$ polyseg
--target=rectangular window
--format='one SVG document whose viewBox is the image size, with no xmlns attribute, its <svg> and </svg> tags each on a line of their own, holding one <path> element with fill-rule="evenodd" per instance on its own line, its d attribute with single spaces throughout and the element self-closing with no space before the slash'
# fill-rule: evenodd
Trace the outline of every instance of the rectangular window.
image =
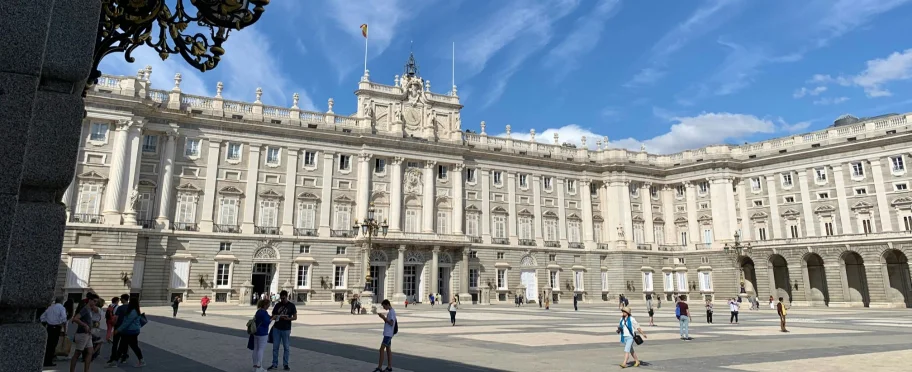
<svg viewBox="0 0 912 372">
<path fill-rule="evenodd" d="M 709 209 L 709 203 L 700 203 L 699 205 L 699 209 Z"/>
<path fill-rule="evenodd" d="M 705 194 L 707 193 L 709 189 L 709 185 L 708 182 L 701 182 L 697 185 L 699 185 L 699 189 L 698 190 L 700 194 Z"/>
<path fill-rule="evenodd" d="M 437 211 L 437 217 L 436 230 L 437 234 L 450 234 L 449 225 L 449 213 L 445 211 Z"/>
<path fill-rule="evenodd" d="M 475 213 L 468 213 L 466 216 L 466 235 L 473 237 L 477 237 L 480 236 L 479 231 L 478 225 L 479 219 L 479 214 Z"/>
<path fill-rule="evenodd" d="M 556 260 L 556 254 L 550 254 L 548 255 L 549 259 L 549 262 L 555 262 Z"/>
<path fill-rule="evenodd" d="M 221 288 L 226 288 L 230 287 L 229 279 L 230 267 L 230 263 L 217 263 L 216 287 Z"/>
<path fill-rule="evenodd" d="M 504 252 L 497 252 L 496 254 L 496 258 L 499 259 L 504 259 L 505 255 Z"/>
<path fill-rule="evenodd" d="M 524 174 L 519 174 L 519 185 L 522 187 L 527 187 L 528 185 L 528 175 Z"/>
<path fill-rule="evenodd" d="M 792 174 L 790 173 L 785 173 L 781 174 L 782 185 L 785 187 L 790 187 L 793 185 Z"/>
<path fill-rule="evenodd" d="M 898 183 L 894 184 L 894 190 L 897 191 L 904 191 L 908 190 L 908 184 L 906 183 Z"/>
<path fill-rule="evenodd" d="M 634 241 L 639 244 L 645 243 L 645 236 L 644 225 L 640 223 L 635 223 L 633 226 L 633 231 Z"/>
<path fill-rule="evenodd" d="M 496 185 L 501 185 L 502 183 L 502 172 L 500 171 L 494 171 L 493 174 L 493 183 Z"/>
<path fill-rule="evenodd" d="M 99 214 L 100 201 L 102 196 L 101 194 L 102 186 L 95 183 L 86 183 L 82 185 L 79 195 L 79 199 L 76 208 L 76 214 L 86 214 L 95 215 Z"/>
<path fill-rule="evenodd" d="M 752 191 L 760 191 L 762 186 L 761 187 L 761 182 L 759 177 L 757 178 L 751 178 L 751 187 Z"/>
<path fill-rule="evenodd" d="M 600 222 L 595 222 L 593 225 L 593 238 L 596 243 L 597 243 L 601 242 L 602 236 L 602 223 Z"/>
<path fill-rule="evenodd" d="M 518 230 L 519 239 L 523 239 L 528 240 L 533 239 L 532 235 L 532 218 L 527 216 L 519 217 L 519 232 Z"/>
<path fill-rule="evenodd" d="M 552 177 L 544 177 L 542 178 L 543 182 L 543 186 L 545 190 L 551 190 L 552 188 L 552 181 L 553 181 Z"/>
<path fill-rule="evenodd" d="M 342 246 L 338 246 L 337 248 L 336 246 L 336 254 L 339 255 L 345 255 L 347 251 L 346 247 Z"/>
<path fill-rule="evenodd" d="M 651 272 L 643 272 L 643 290 L 647 292 L 651 292 L 654 290 L 653 287 L 653 273 Z"/>
<path fill-rule="evenodd" d="M 675 187 L 675 191 L 676 197 L 684 197 L 686 190 L 685 186 L 683 185 L 679 185 Z"/>
<path fill-rule="evenodd" d="M 497 269 L 497 288 L 500 289 L 506 289 L 507 287 L 506 269 Z"/>
<path fill-rule="evenodd" d="M 231 249 L 231 244 L 233 243 L 227 242 L 221 242 L 220 244 L 219 251 L 230 251 Z"/>
<path fill-rule="evenodd" d="M 351 212 L 351 205 L 347 204 L 335 204 L 334 217 L 334 230 L 350 230 L 352 225 L 350 216 Z"/>
<path fill-rule="evenodd" d="M 181 193 L 178 197 L 178 199 L 176 222 L 181 223 L 196 223 L 196 201 L 197 197 L 195 194 Z"/>
<path fill-rule="evenodd" d="M 350 170 L 351 168 L 351 156 L 349 155 L 340 155 L 339 158 L 339 170 Z"/>
<path fill-rule="evenodd" d="M 239 199 L 235 198 L 224 198 L 220 200 L 219 215 L 219 224 L 224 225 L 237 225 L 237 219 Z"/>
<path fill-rule="evenodd" d="M 797 225 L 792 225 L 788 228 L 790 228 L 790 234 L 791 238 L 799 238 L 799 229 Z"/>
<path fill-rule="evenodd" d="M 303 202 L 298 204 L 298 215 L 296 221 L 296 227 L 302 229 L 315 229 L 316 223 L 316 203 L 312 202 Z"/>
<path fill-rule="evenodd" d="M 447 175 L 448 167 L 445 165 L 438 165 L 437 170 L 437 178 L 443 180 L 447 179 Z"/>
<path fill-rule="evenodd" d="M 658 188 L 654 186 L 650 186 L 649 191 L 650 189 L 650 195 L 653 199 L 657 199 L 658 197 Z"/>
<path fill-rule="evenodd" d="M 374 171 L 376 173 L 384 173 L 385 171 L 385 159 L 380 158 L 376 158 L 375 160 Z"/>
<path fill-rule="evenodd" d="M 226 158 L 228 160 L 241 160 L 241 144 L 237 143 L 229 143 L 227 147 Z"/>
<path fill-rule="evenodd" d="M 267 147 L 266 156 L 266 163 L 271 165 L 275 165 L 279 164 L 279 162 L 280 148 L 276 147 Z"/>
<path fill-rule="evenodd" d="M 575 291 L 584 291 L 584 272 L 582 271 L 575 271 L 574 276 Z"/>
<path fill-rule="evenodd" d="M 466 181 L 469 182 L 476 182 L 476 170 L 473 168 L 467 168 L 466 171 Z"/>
<path fill-rule="evenodd" d="M 190 261 L 172 261 L 171 286 L 170 288 L 187 288 L 189 281 Z"/>
<path fill-rule="evenodd" d="M 309 265 L 299 265 L 297 272 L 297 281 L 296 279 L 297 288 L 302 289 L 309 288 L 308 273 L 309 275 Z"/>
<path fill-rule="evenodd" d="M 679 291 L 686 291 L 688 290 L 687 283 L 687 273 L 685 272 L 676 272 L 675 275 L 676 279 L 677 289 Z"/>
<path fill-rule="evenodd" d="M 784 202 L 787 203 L 793 203 L 795 202 L 795 198 L 792 196 L 788 196 L 784 197 Z"/>
<path fill-rule="evenodd" d="M 710 229 L 705 229 L 704 228 L 703 233 L 704 244 L 708 244 L 706 245 L 712 244 L 713 239 L 712 236 L 712 230 Z"/>
<path fill-rule="evenodd" d="M 852 173 L 852 177 L 855 178 L 859 178 L 864 177 L 865 173 L 864 172 L 864 168 L 863 163 L 860 162 L 856 162 L 851 164 Z"/>
<path fill-rule="evenodd" d="M 818 199 L 829 199 L 829 193 L 827 192 L 821 192 L 823 193 L 818 193 Z"/>
<path fill-rule="evenodd" d="M 419 228 L 418 221 L 419 223 L 418 213 L 418 209 L 407 209 L 405 212 L 405 232 L 409 232 L 414 233 L 419 232 Z"/>
<path fill-rule="evenodd" d="M 680 241 L 681 245 L 686 246 L 687 244 L 687 232 L 685 231 L 681 231 L 680 234 Z"/>
<path fill-rule="evenodd" d="M 187 138 L 185 148 L 185 157 L 190 158 L 194 158 L 200 156 L 200 146 L 201 140 L 199 139 Z"/>
<path fill-rule="evenodd" d="M 554 270 L 550 271 L 549 272 L 549 286 L 554 289 L 559 289 L 559 272 Z"/>
<path fill-rule="evenodd" d="M 657 245 L 664 245 L 665 243 L 665 235 L 664 226 L 662 225 L 656 225 L 658 226 L 654 226 L 654 239 Z"/>
<path fill-rule="evenodd" d="M 90 138 L 91 141 L 97 141 L 102 142 L 106 140 L 107 135 L 109 126 L 103 123 L 92 123 L 91 127 Z"/>
<path fill-rule="evenodd" d="M 493 218 L 493 238 L 506 238 L 507 234 L 506 229 L 506 217 L 502 215 L 494 215 Z"/>
<path fill-rule="evenodd" d="M 152 193 L 147 192 L 139 193 L 138 199 L 137 214 L 137 218 L 141 220 L 148 220 L 152 218 L 151 214 L 152 210 L 151 208 L 152 198 Z"/>
<path fill-rule="evenodd" d="M 142 148 L 142 152 L 147 153 L 157 153 L 158 136 L 154 135 L 144 135 L 143 138 Z"/>
<path fill-rule="evenodd" d="M 665 272 L 667 273 L 664 273 L 664 288 L 665 292 L 673 292 L 674 288 L 673 273 L 669 272 Z"/>
<path fill-rule="evenodd" d="M 308 245 L 301 244 L 300 246 L 299 244 L 299 254 L 310 254 L 310 249 L 312 248 Z"/>
<path fill-rule="evenodd" d="M 311 167 L 316 166 L 316 152 L 310 151 L 305 151 L 304 154 L 304 158 L 303 162 L 304 166 L 309 166 Z"/>
<path fill-rule="evenodd" d="M 827 176 L 826 169 L 824 168 L 815 168 L 815 180 L 822 183 L 827 181 Z"/>
<path fill-rule="evenodd" d="M 558 235 L 557 220 L 553 218 L 549 218 L 544 220 L 544 241 L 555 241 L 559 240 Z"/>
<path fill-rule="evenodd" d="M 334 288 L 341 289 L 346 288 L 346 266 L 334 266 Z"/>
<path fill-rule="evenodd" d="M 479 269 L 477 269 L 471 268 L 473 269 L 469 269 L 469 287 L 472 288 L 477 288 L 478 286 L 479 274 Z"/>
<path fill-rule="evenodd" d="M 862 187 L 863 188 L 858 188 L 854 189 L 855 195 L 867 195 L 866 188 Z"/>
<path fill-rule="evenodd" d="M 827 236 L 832 236 L 836 234 L 834 234 L 833 223 L 831 222 L 825 222 L 824 225 L 825 232 Z"/>
<path fill-rule="evenodd" d="M 568 179 L 567 181 L 566 179 L 567 191 L 572 193 L 576 192 L 576 185 L 575 180 L 572 180 Z"/>
<path fill-rule="evenodd" d="M 91 269 L 91 257 L 71 257 L 70 266 L 67 275 L 67 282 L 66 287 L 71 288 L 88 288 Z"/>
<path fill-rule="evenodd" d="M 581 241 L 580 236 L 580 222 L 575 220 L 571 221 L 568 221 L 567 226 L 568 230 L 567 231 L 568 238 L 568 242 L 573 243 L 578 243 Z"/>
<path fill-rule="evenodd" d="M 861 220 L 864 233 L 867 234 L 873 233 L 873 231 L 872 224 L 870 219 L 863 219 L 862 222 Z"/>
<path fill-rule="evenodd" d="M 767 235 L 766 228 L 764 227 L 759 227 L 758 230 L 758 234 L 759 240 L 767 240 Z"/>
<path fill-rule="evenodd" d="M 905 229 L 907 231 L 912 231 L 912 216 L 903 216 L 903 220 Z"/>
<path fill-rule="evenodd" d="M 897 156 L 895 157 L 891 157 L 892 172 L 897 173 L 906 171 L 905 170 L 903 158 L 902 156 Z"/>
<path fill-rule="evenodd" d="M 712 291 L 712 277 L 711 272 L 698 272 L 700 287 L 700 291 Z"/>
</svg>

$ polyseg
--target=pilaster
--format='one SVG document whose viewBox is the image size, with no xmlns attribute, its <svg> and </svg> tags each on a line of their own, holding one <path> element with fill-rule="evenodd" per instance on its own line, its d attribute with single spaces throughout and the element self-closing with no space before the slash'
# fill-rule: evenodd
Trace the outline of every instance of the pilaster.
<svg viewBox="0 0 912 372">
<path fill-rule="evenodd" d="M 516 172 L 506 172 L 508 205 L 507 227 L 509 240 L 511 245 L 518 245 L 517 225 L 516 198 Z"/>
<path fill-rule="evenodd" d="M 463 235 L 464 213 L 464 189 L 463 173 L 466 166 L 462 163 L 458 163 L 454 165 L 454 169 L 451 175 L 453 184 L 452 185 L 453 215 L 452 213 L 452 233 L 455 235 Z M 466 291 L 460 293 L 468 293 Z"/>
<path fill-rule="evenodd" d="M 694 185 L 689 182 L 685 182 L 685 190 L 687 214 L 688 237 L 687 242 L 689 246 L 693 246 L 695 242 L 700 242 L 699 228 L 698 223 L 696 196 L 696 191 Z"/>
<path fill-rule="evenodd" d="M 491 197 L 490 193 L 490 169 L 483 168 L 479 167 L 477 171 L 481 176 L 482 196 L 482 202 L 481 227 L 482 238 L 484 243 L 489 244 L 491 243 L 491 218 L 490 211 L 491 213 L 490 201 Z"/>
<path fill-rule="evenodd" d="M 169 227 L 169 222 L 171 198 L 173 191 L 173 178 L 176 142 L 178 134 L 176 130 L 166 132 L 166 141 L 161 163 L 161 178 L 159 183 L 160 187 L 160 200 L 158 211 L 158 216 L 155 221 L 158 227 L 163 229 Z"/>
<path fill-rule="evenodd" d="M 770 239 L 778 239 L 783 238 L 781 222 L 781 216 L 779 210 L 779 202 L 776 184 L 777 174 L 769 174 L 764 176 L 766 181 L 768 200 L 770 210 L 771 230 L 771 235 Z"/>
<path fill-rule="evenodd" d="M 883 172 L 880 159 L 875 158 L 869 160 L 871 167 L 871 171 L 874 183 L 874 190 L 877 203 L 880 226 L 880 232 L 888 232 L 893 231 L 892 220 L 890 213 L 889 205 L 884 184 Z"/>
<path fill-rule="evenodd" d="M 568 247 L 567 224 L 565 193 L 566 193 L 566 180 L 563 178 L 555 178 L 555 185 L 558 197 L 558 236 L 561 242 L 561 247 Z"/>
<path fill-rule="evenodd" d="M 797 170 L 802 212 L 804 223 L 805 237 L 813 237 L 817 236 L 816 229 L 817 224 L 815 222 L 810 198 L 808 190 L 807 169 L 801 169 Z"/>
<path fill-rule="evenodd" d="M 365 153 L 360 153 L 358 156 L 358 171 L 357 186 L 356 211 L 353 220 L 362 221 L 367 218 L 370 201 L 371 176 L 370 167 L 371 154 Z"/>
<path fill-rule="evenodd" d="M 330 236 L 331 224 L 331 213 L 332 195 L 333 175 L 335 154 L 331 152 L 324 152 L 322 164 L 321 193 L 320 211 L 319 228 L 318 235 L 322 237 L 326 237 Z"/>
<path fill-rule="evenodd" d="M 850 234 L 854 233 L 854 229 L 852 227 L 846 192 L 845 181 L 841 165 L 834 165 L 832 168 L 834 176 L 834 183 L 836 188 L 836 192 L 840 225 L 840 229 L 833 233 L 840 234 Z"/>
<path fill-rule="evenodd" d="M 290 236 L 294 236 L 294 212 L 296 197 L 297 170 L 299 166 L 298 159 L 300 149 L 295 148 L 286 148 L 287 156 L 285 182 L 284 199 L 282 204 L 283 208 L 281 231 L 283 235 Z"/>
<path fill-rule="evenodd" d="M 424 182 L 423 188 L 422 213 L 422 232 L 427 233 L 434 233 L 435 209 L 435 171 L 436 161 L 427 161 L 425 164 L 425 169 L 423 174 Z"/>
<path fill-rule="evenodd" d="M 206 172 L 205 187 L 203 191 L 203 200 L 200 227 L 200 232 L 209 232 L 213 231 L 214 217 L 214 207 L 216 192 L 216 184 L 218 177 L 218 162 L 220 155 L 221 141 L 210 139 L 208 152 Z"/>
<path fill-rule="evenodd" d="M 753 233 L 748 214 L 748 208 L 746 196 L 747 188 L 745 184 L 745 179 L 741 178 L 737 184 L 738 194 L 738 198 L 740 217 L 741 222 L 740 227 L 741 236 L 742 240 L 752 240 Z M 757 286 L 758 290 L 761 287 Z"/>
<path fill-rule="evenodd" d="M 582 214 L 582 239 L 587 248 L 594 248 L 593 244 L 594 240 L 592 203 L 591 196 L 591 180 L 587 179 L 581 179 L 579 182 L 580 186 L 580 190 Z"/>
<path fill-rule="evenodd" d="M 249 151 L 247 159 L 248 162 L 246 184 L 244 199 L 244 206 L 242 223 L 241 227 L 241 231 L 246 234 L 251 234 L 254 232 L 257 196 L 258 192 L 258 173 L 260 158 L 261 144 L 251 142 L 248 146 Z"/>
<path fill-rule="evenodd" d="M 640 186 L 640 190 L 639 194 L 642 201 L 642 205 L 644 222 L 644 237 L 646 243 L 655 243 L 654 234 L 654 215 L 653 217 L 652 199 L 650 191 L 651 187 L 651 183 L 644 183 Z"/>
<path fill-rule="evenodd" d="M 542 233 L 544 228 L 543 224 L 541 198 L 541 176 L 534 174 L 530 176 L 532 180 L 533 200 L 533 211 L 535 218 L 533 218 L 533 228 L 534 238 L 537 242 L 537 246 L 543 246 L 543 235 Z"/>
<path fill-rule="evenodd" d="M 662 201 L 662 207 L 664 224 L 664 231 L 665 235 L 663 241 L 667 244 L 673 244 L 676 240 L 674 209 L 674 189 L 665 184 L 662 189 L 661 197 Z"/>
<path fill-rule="evenodd" d="M 395 232 L 401 232 L 401 221 L 402 223 L 401 212 L 403 207 L 402 202 L 402 188 L 403 184 L 402 177 L 402 164 L 404 160 L 402 157 L 395 157 L 391 159 L 390 170 L 391 174 L 390 191 L 390 201 L 389 220 L 388 222 L 390 231 Z M 401 286 L 399 286 L 398 291 L 402 291 Z"/>
<path fill-rule="evenodd" d="M 729 241 L 733 240 L 732 234 L 734 230 L 730 229 L 728 210 L 729 206 L 725 199 L 726 193 L 726 189 L 731 190 L 730 180 L 726 178 L 712 178 L 708 180 L 710 184 L 711 213 L 713 222 L 713 243 L 720 241 Z"/>
</svg>

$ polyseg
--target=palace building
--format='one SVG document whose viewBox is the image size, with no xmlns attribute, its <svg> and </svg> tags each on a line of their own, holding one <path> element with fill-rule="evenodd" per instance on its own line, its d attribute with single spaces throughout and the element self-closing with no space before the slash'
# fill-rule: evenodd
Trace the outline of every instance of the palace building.
<svg viewBox="0 0 912 372">
<path fill-rule="evenodd" d="M 476 303 L 509 302 L 519 295 L 536 302 L 541 294 L 557 301 L 615 302 L 619 293 L 640 301 L 648 294 L 671 300 L 675 295 L 723 300 L 736 296 L 784 297 L 794 305 L 828 306 L 912 307 L 912 280 L 908 258 L 912 253 L 912 197 L 907 162 L 912 160 L 912 113 L 858 119 L 847 115 L 821 131 L 741 145 L 714 145 L 667 155 L 609 147 L 607 139 L 581 138 L 579 147 L 562 143 L 562 138 L 511 139 L 508 124 L 504 136 L 490 136 L 484 121 L 479 134 L 462 129 L 460 100 L 455 85 L 448 93 L 433 93 L 411 56 L 402 73 L 383 85 L 366 75 L 358 82 L 355 112 L 337 113 L 331 98 L 324 113 L 293 107 L 265 106 L 258 88 L 253 103 L 222 99 L 222 82 L 213 98 L 182 93 L 178 73 L 173 87 L 151 87 L 149 67 L 132 76 L 103 76 L 88 97 L 75 179 L 62 197 L 69 213 L 57 292 L 77 298 L 92 290 L 107 298 L 127 292 L 140 296 L 145 304 L 164 304 L 177 294 L 192 302 L 207 294 L 217 302 L 248 305 L 254 295 L 289 290 L 295 302 L 330 305 L 367 289 L 378 299 L 425 301 L 431 292 Z M 359 227 L 370 216 L 389 231 L 368 238 Z"/>
</svg>

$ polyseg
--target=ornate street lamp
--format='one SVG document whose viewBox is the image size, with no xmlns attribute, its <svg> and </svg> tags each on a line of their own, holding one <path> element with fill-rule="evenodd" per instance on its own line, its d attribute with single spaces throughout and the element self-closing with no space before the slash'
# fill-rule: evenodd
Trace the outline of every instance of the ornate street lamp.
<svg viewBox="0 0 912 372">
<path fill-rule="evenodd" d="M 368 211 L 368 215 L 360 224 L 356 220 L 353 229 L 357 235 L 359 228 L 362 235 L 367 238 L 364 248 L 362 263 L 362 272 L 365 272 L 363 290 L 361 294 L 361 300 L 362 304 L 365 308 L 370 307 L 373 300 L 373 294 L 370 284 L 372 280 L 370 273 L 370 252 L 372 249 L 372 238 L 378 236 L 386 236 L 388 232 L 388 225 L 386 220 L 378 221 L 375 217 L 375 208 L 372 202 Z"/>
<path fill-rule="evenodd" d="M 185 9 L 184 0 L 102 0 L 102 7 L 94 52 L 93 68 L 88 80 L 90 86 L 102 75 L 98 68 L 99 63 L 106 55 L 116 52 L 125 52 L 125 59 L 131 63 L 135 61 L 131 55 L 134 50 L 144 44 L 154 48 L 163 60 L 172 54 L 180 54 L 187 63 L 203 72 L 216 68 L 225 50 L 222 46 L 232 30 L 240 30 L 257 22 L 265 10 L 270 0 L 188 0 L 195 9 Z M 199 26 L 199 30 L 190 29 L 190 25 Z M 175 3 L 173 10 L 168 6 L 168 2 Z"/>
<path fill-rule="evenodd" d="M 740 265 L 740 258 L 745 254 L 752 254 L 752 248 L 750 244 L 742 245 L 740 233 L 736 231 L 734 235 L 734 243 L 731 245 L 727 243 L 724 246 L 724 250 L 729 256 L 736 271 L 738 271 L 740 279 L 740 293 L 746 293 L 744 288 L 745 280 L 743 271 Z"/>
</svg>

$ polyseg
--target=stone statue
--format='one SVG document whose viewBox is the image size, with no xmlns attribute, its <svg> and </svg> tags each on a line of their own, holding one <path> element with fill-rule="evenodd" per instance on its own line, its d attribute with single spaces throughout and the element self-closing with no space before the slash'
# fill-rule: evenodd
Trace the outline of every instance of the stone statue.
<svg viewBox="0 0 912 372">
<path fill-rule="evenodd" d="M 396 122 L 403 122 L 404 118 L 402 114 L 401 104 L 398 104 L 394 106 L 394 110 L 393 117 Z"/>
<path fill-rule="evenodd" d="M 133 187 L 135 188 L 130 192 L 129 199 L 129 203 L 128 205 L 130 210 L 128 211 L 134 212 L 137 210 L 138 204 L 138 195 L 139 197 L 138 189 L 137 187 Z"/>
<path fill-rule="evenodd" d="M 455 113 L 455 117 L 454 122 L 455 120 L 455 126 L 454 130 L 457 131 L 461 131 L 461 117 L 459 112 Z"/>
<path fill-rule="evenodd" d="M 618 240 L 625 240 L 625 235 L 623 226 L 618 226 L 617 228 Z"/>
</svg>

